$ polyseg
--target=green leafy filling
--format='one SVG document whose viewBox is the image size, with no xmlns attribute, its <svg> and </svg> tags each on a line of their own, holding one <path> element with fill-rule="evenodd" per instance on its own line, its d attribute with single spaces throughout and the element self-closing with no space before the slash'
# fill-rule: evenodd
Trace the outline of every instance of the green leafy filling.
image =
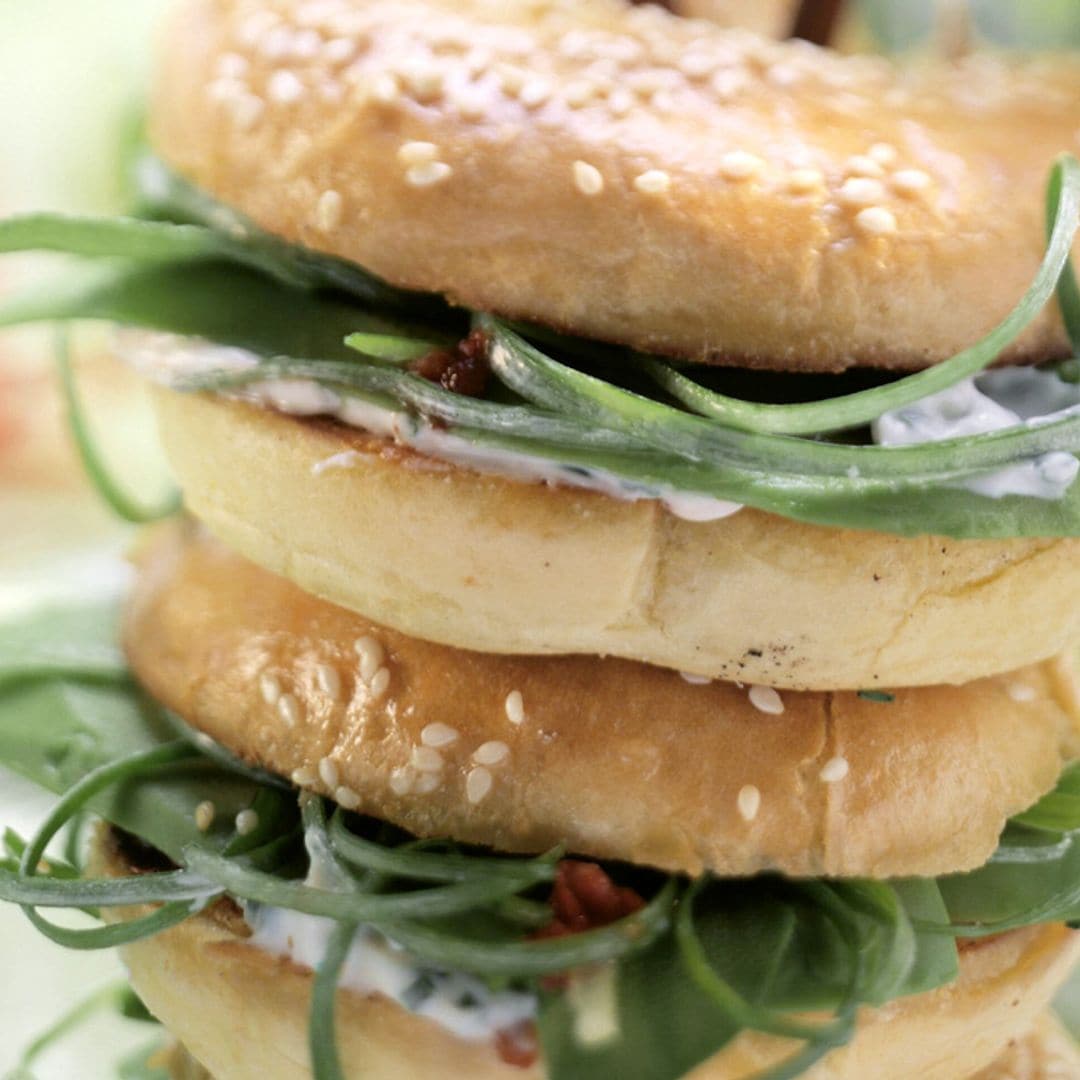
<svg viewBox="0 0 1080 1080">
<path fill-rule="evenodd" d="M 140 217 L 106 220 L 37 215 L 0 221 L 0 251 L 47 249 L 81 256 L 91 262 L 66 280 L 0 305 L 0 326 L 43 320 L 107 319 L 253 350 L 263 361 L 246 371 L 216 370 L 182 381 L 178 390 L 226 391 L 271 378 L 312 378 L 344 399 L 355 398 L 401 413 L 402 431 L 433 421 L 472 443 L 495 450 L 524 453 L 551 463 L 571 482 L 583 474 L 610 473 L 633 494 L 653 496 L 685 492 L 715 497 L 826 525 L 967 537 L 1080 535 L 1080 484 L 1072 484 L 1060 500 L 1011 495 L 996 499 L 959 486 L 1021 461 L 1080 449 L 1080 414 L 1070 409 L 1052 419 L 988 434 L 902 447 L 865 446 L 860 429 L 873 419 L 955 385 L 988 367 L 1056 294 L 1073 346 L 1080 349 L 1080 293 L 1068 259 L 1080 216 L 1080 163 L 1066 155 L 1054 165 L 1047 190 L 1048 247 L 1039 273 L 1014 310 L 982 340 L 945 362 L 913 375 L 836 394 L 836 376 L 810 381 L 831 391 L 826 398 L 775 403 L 752 401 L 704 384 L 749 378 L 688 367 L 475 314 L 470 323 L 489 334 L 496 387 L 481 401 L 450 392 L 409 371 L 409 362 L 468 333 L 471 317 L 433 297 L 394 289 L 350 263 L 282 242 L 190 187 L 151 159 L 140 164 Z M 109 499 L 130 518 L 145 519 L 152 511 L 132 505 L 89 460 Z M 768 390 L 804 395 L 800 380 L 770 374 Z"/>
<path fill-rule="evenodd" d="M 607 868 L 646 897 L 644 908 L 607 926 L 564 937 L 532 937 L 551 917 L 546 901 L 562 851 L 531 858 L 502 857 L 445 841 L 416 841 L 390 826 L 349 815 L 313 797 L 300 798 L 283 781 L 243 765 L 150 701 L 130 679 L 114 647 L 115 612 L 105 606 L 47 612 L 0 627 L 0 762 L 62 796 L 57 808 L 32 839 L 7 834 L 0 866 L 0 898 L 20 904 L 41 931 L 73 948 L 98 948 L 137 940 L 186 919 L 226 892 L 244 901 L 325 916 L 337 925 L 316 975 L 311 1026 L 312 1061 L 318 1080 L 341 1076 L 333 1035 L 333 990 L 357 928 L 372 926 L 408 950 L 424 972 L 463 971 L 501 987 L 531 988 L 539 996 L 539 1032 L 549 1075 L 558 1080 L 610 1075 L 643 1080 L 676 1080 L 748 1028 L 797 1039 L 801 1048 L 764 1076 L 793 1078 L 852 1035 L 856 1009 L 945 985 L 957 975 L 956 939 L 1039 922 L 1080 919 L 1080 767 L 1067 770 L 1056 789 L 1010 823 L 994 858 L 982 870 L 928 881 L 794 881 L 770 874 L 747 880 L 685 879 L 628 867 Z M 83 811 L 91 811 L 168 856 L 177 868 L 120 879 L 85 880 L 69 862 L 45 854 L 50 840 Z M 574 990 L 552 989 L 545 979 L 568 972 L 575 985 L 601 966 L 610 981 L 612 1021 L 605 1030 L 583 1033 L 581 1003 Z M 40 913 L 47 908 L 96 909 L 138 903 L 161 905 L 139 920 L 79 930 L 58 926 Z M 194 810 L 207 799 L 217 807 L 213 826 L 202 832 Z M 258 826 L 239 835 L 235 815 L 255 809 Z M 307 879 L 312 850 L 320 853 L 317 881 Z"/>
</svg>

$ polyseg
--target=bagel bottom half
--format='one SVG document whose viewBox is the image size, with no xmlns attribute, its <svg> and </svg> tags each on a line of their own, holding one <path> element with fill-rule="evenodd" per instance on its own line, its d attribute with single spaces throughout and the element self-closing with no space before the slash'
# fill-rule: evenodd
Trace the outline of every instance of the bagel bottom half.
<svg viewBox="0 0 1080 1080">
<path fill-rule="evenodd" d="M 153 1013 L 216 1080 L 307 1080 L 308 1076 L 308 1009 L 313 979 L 310 971 L 246 943 L 249 930 L 235 906 L 225 902 L 167 932 L 122 949 L 134 987 Z M 960 1080 L 986 1068 L 1032 1027 L 1080 954 L 1080 935 L 1057 923 L 1017 931 L 962 949 L 960 978 L 946 987 L 861 1012 L 854 1041 L 831 1053 L 800 1080 Z M 505 1063 L 494 1040 L 469 1041 L 383 997 L 342 990 L 338 996 L 337 1035 L 345 1076 L 361 1080 L 440 1080 L 462 1076 L 474 1080 L 542 1080 L 543 1062 L 525 1067 Z M 689 1074 L 686 1080 L 744 1080 L 789 1056 L 798 1044 L 771 1036 L 745 1032 Z M 133 869 L 105 829 L 97 834 L 92 864 L 99 873 L 124 874 Z M 110 911 L 109 918 L 133 918 L 146 909 Z"/>
<path fill-rule="evenodd" d="M 394 823 L 419 836 L 449 837 L 509 851 L 541 852 L 563 843 L 574 853 L 686 872 L 741 876 L 772 868 L 793 876 L 933 876 L 981 866 L 995 849 L 1004 822 L 1053 787 L 1075 747 L 1079 712 L 1072 665 L 1064 659 L 964 685 L 900 689 L 883 702 L 852 693 L 787 692 L 762 699 L 732 683 L 691 684 L 672 671 L 624 660 L 589 657 L 503 657 L 426 643 L 370 622 L 248 562 L 195 527 L 173 524 L 147 535 L 137 556 L 139 571 L 125 618 L 124 642 L 133 671 L 151 696 L 242 757 L 351 808 Z M 749 820 L 739 810 L 739 794 L 748 784 L 757 788 L 761 803 Z"/>
<path fill-rule="evenodd" d="M 1022 1037 L 1011 1041 L 1003 1052 L 991 1065 L 972 1076 L 969 1080 L 1071 1080 L 1080 1075 L 1080 1048 L 1051 1012 L 1041 1015 L 1031 1029 Z M 166 1069 L 171 1080 L 215 1080 L 180 1044 L 174 1044 L 163 1057 L 161 1063 Z"/>
</svg>

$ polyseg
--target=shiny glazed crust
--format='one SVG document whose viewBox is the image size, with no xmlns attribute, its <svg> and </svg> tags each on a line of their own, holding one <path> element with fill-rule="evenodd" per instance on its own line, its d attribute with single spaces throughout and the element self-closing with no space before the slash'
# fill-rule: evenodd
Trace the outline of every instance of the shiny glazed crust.
<svg viewBox="0 0 1080 1080">
<path fill-rule="evenodd" d="M 246 944 L 247 928 L 231 906 L 220 906 L 171 930 L 120 950 L 135 988 L 150 1009 L 216 1080 L 308 1080 L 307 1030 L 311 972 Z M 1080 954 L 1080 936 L 1056 924 L 1011 933 L 962 952 L 960 977 L 950 986 L 861 1012 L 858 1032 L 851 1045 L 828 1056 L 799 1080 L 956 1080 L 989 1065 L 1009 1041 L 1022 1037 L 1044 1009 Z M 418 1017 L 385 998 L 346 991 L 339 994 L 337 1019 L 339 1045 L 346 1077 L 361 1080 L 543 1080 L 542 1064 L 527 1069 L 506 1065 L 491 1042 L 466 1042 L 428 1018 Z M 789 1055 L 797 1044 L 748 1032 L 692 1072 L 685 1080 L 744 1080 Z M 103 873 L 125 873 L 128 867 L 109 844 L 98 843 L 94 861 Z M 107 910 L 109 919 L 133 917 L 139 911 Z"/>
<path fill-rule="evenodd" d="M 575 333 L 703 360 L 797 370 L 840 370 L 853 365 L 922 368 L 966 348 L 1002 319 L 1030 284 L 1043 249 L 1043 191 L 1054 156 L 1078 146 L 1080 67 L 1070 58 L 1011 66 L 993 56 L 902 74 L 880 59 L 844 57 L 798 43 L 782 43 L 616 0 L 534 0 L 342 0 L 318 6 L 294 0 L 187 0 L 178 10 L 162 53 L 150 128 L 156 149 L 179 172 L 276 235 L 356 262 L 394 284 L 444 294 L 472 308 L 549 324 Z M 1043 359 L 1068 352 L 1058 312 L 1051 305 L 1007 352 L 1011 358 Z"/>
<path fill-rule="evenodd" d="M 741 875 L 772 867 L 793 875 L 909 876 L 945 873 L 980 866 L 994 849 L 1004 821 L 1054 785 L 1076 733 L 1075 686 L 1067 664 L 1048 664 L 967 685 L 897 691 L 893 702 L 874 702 L 850 693 L 783 693 L 781 715 L 764 712 L 735 684 L 692 685 L 673 672 L 616 659 L 499 657 L 433 645 L 378 627 L 246 562 L 192 528 L 172 525 L 145 539 L 125 624 L 125 645 L 136 675 L 154 697 L 235 752 L 326 796 L 424 835 L 452 837 L 508 850 L 542 851 L 564 842 L 572 852 L 683 871 Z M 761 804 L 748 821 L 744 794 L 752 784 Z"/>
<path fill-rule="evenodd" d="M 1043 660 L 1063 652 L 1080 636 L 1080 539 L 958 541 L 823 528 L 748 509 L 705 524 L 678 519 L 654 501 L 624 502 L 606 495 L 481 474 L 424 457 L 335 423 L 299 419 L 229 401 L 155 390 L 162 439 L 191 511 L 238 552 L 308 590 L 410 635 L 478 651 L 520 654 L 582 653 L 625 657 L 718 678 L 795 689 L 856 689 L 966 682 Z M 332 458 L 346 467 L 316 468 Z"/>
</svg>

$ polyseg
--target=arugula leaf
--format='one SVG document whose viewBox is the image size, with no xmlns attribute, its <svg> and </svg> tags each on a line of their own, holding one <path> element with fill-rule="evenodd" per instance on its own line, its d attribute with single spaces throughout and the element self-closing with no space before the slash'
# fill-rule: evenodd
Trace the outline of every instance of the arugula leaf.
<svg viewBox="0 0 1080 1080">
<path fill-rule="evenodd" d="M 11 679 L 0 687 L 0 762 L 48 790 L 61 794 L 94 769 L 136 752 L 151 750 L 172 740 L 173 734 L 160 709 L 127 686 L 96 685 L 64 679 Z M 201 759 L 159 773 L 152 784 L 109 789 L 94 798 L 89 806 L 104 818 L 137 835 L 178 862 L 186 846 L 196 842 L 226 844 L 236 814 L 251 805 L 259 788 L 256 784 Z M 194 808 L 209 799 L 217 808 L 216 824 L 209 834 L 200 833 L 195 823 Z M 3 642 L 19 638 L 14 625 L 0 631 L 0 669 L 14 670 L 14 657 L 3 650 Z M 68 626 L 83 630 L 94 609 L 88 609 Z M 108 607 L 97 612 L 105 626 L 114 620 Z"/>
<path fill-rule="evenodd" d="M 84 680 L 106 682 L 128 682 L 130 678 L 125 659 L 117 644 L 117 612 L 115 603 L 100 603 L 52 607 L 32 613 L 14 623 L 0 624 L 0 693 L 13 684 L 48 676 L 74 676 Z"/>
<path fill-rule="evenodd" d="M 743 881 L 714 881 L 702 895 L 694 925 L 710 964 L 739 997 L 756 1008 L 756 1022 L 765 1028 L 775 1023 L 774 1014 L 837 1009 L 846 998 L 858 964 L 866 965 L 867 975 L 858 1000 L 873 1005 L 942 985 L 957 977 L 958 965 L 954 942 L 935 935 L 913 932 L 913 917 L 944 917 L 945 910 L 933 882 L 907 883 L 897 890 L 882 883 L 801 883 L 770 876 Z M 616 1076 L 630 1080 L 677 1080 L 729 1042 L 743 1026 L 721 1011 L 690 979 L 673 937 L 667 935 L 639 954 L 621 962 L 613 973 L 616 1023 L 593 1025 L 577 1006 L 580 995 L 548 992 L 542 995 L 540 1029 L 548 1069 L 561 1080 L 590 1080 L 597 1076 Z M 855 949 L 819 899 L 821 889 L 833 891 L 857 937 Z M 610 1037 L 591 1042 L 586 1037 L 594 1026 Z"/>
<path fill-rule="evenodd" d="M 341 298 L 291 289 L 257 273 L 228 263 L 126 264 L 116 268 L 93 267 L 72 272 L 49 284 L 10 296 L 0 303 L 0 328 L 44 321 L 89 319 L 100 320 L 197 337 L 267 355 L 286 354 L 348 359 L 357 355 L 342 344 L 347 335 L 360 329 L 375 334 L 399 334 L 403 328 L 391 319 L 367 314 Z"/>
</svg>

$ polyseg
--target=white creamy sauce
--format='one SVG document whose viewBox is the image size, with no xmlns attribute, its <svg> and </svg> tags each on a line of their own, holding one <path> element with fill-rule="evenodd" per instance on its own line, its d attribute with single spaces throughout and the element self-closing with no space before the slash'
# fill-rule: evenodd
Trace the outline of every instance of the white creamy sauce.
<svg viewBox="0 0 1080 1080">
<path fill-rule="evenodd" d="M 514 991 L 492 991 L 480 980 L 467 974 L 424 971 L 405 951 L 372 929 L 362 928 L 357 935 L 342 970 L 340 986 L 362 994 L 379 994 L 418 1014 L 437 1022 L 463 1040 L 487 1040 L 521 1022 L 535 1019 L 538 1004 L 533 994 Z M 336 923 L 331 920 L 282 909 L 250 904 L 246 908 L 246 918 L 253 932 L 248 944 L 313 970 L 321 961 Z"/>
<path fill-rule="evenodd" d="M 427 456 L 473 470 L 551 486 L 567 486 L 598 492 L 623 501 L 660 500 L 674 516 L 697 522 L 717 520 L 738 512 L 742 505 L 703 494 L 633 483 L 605 470 L 581 468 L 514 451 L 478 445 L 400 410 L 383 406 L 354 395 L 339 393 L 308 379 L 279 379 L 248 384 L 229 395 L 293 416 L 332 416 L 347 425 L 395 441 Z M 1033 427 L 1080 411 L 1080 385 L 1065 382 L 1052 373 L 1025 366 L 991 370 L 882 416 L 872 424 L 873 439 L 880 446 L 906 446 L 992 432 L 1020 426 Z M 217 370 L 246 371 L 260 363 L 258 356 L 245 350 L 167 334 L 120 330 L 119 351 L 124 359 L 149 379 L 167 386 L 185 378 Z M 1070 452 L 1052 452 L 957 482 L 955 486 L 994 498 L 1016 494 L 1051 500 L 1061 498 L 1080 473 L 1080 461 Z M 348 468 L 360 459 L 355 452 L 345 451 L 315 465 L 314 476 L 336 468 Z M 847 474 L 855 479 L 860 473 L 853 465 Z"/>
<path fill-rule="evenodd" d="M 672 514 L 689 521 L 702 522 L 722 519 L 742 509 L 742 505 L 699 493 L 678 491 L 667 486 L 637 485 L 604 470 L 580 468 L 501 448 L 481 446 L 394 409 L 383 407 L 356 396 L 340 394 L 308 379 L 281 379 L 249 384 L 231 395 L 293 416 L 332 416 L 346 425 L 388 438 L 428 456 L 477 471 L 505 476 L 525 482 L 572 487 L 598 492 L 623 501 L 660 500 Z M 166 386 L 186 378 L 225 368 L 231 371 L 248 370 L 259 362 L 258 356 L 244 350 L 166 334 L 119 330 L 119 354 L 145 377 Z M 359 457 L 346 451 L 314 466 L 315 476 L 334 468 L 348 468 Z"/>
<path fill-rule="evenodd" d="M 1063 381 L 1053 373 L 1026 367 L 994 369 L 880 417 L 872 426 L 874 441 L 883 446 L 907 446 L 1022 427 L 1032 427 L 1068 416 L 1080 410 L 1080 386 Z M 1051 452 L 961 481 L 954 485 L 996 499 L 1010 494 L 1053 500 L 1062 498 L 1080 471 L 1080 461 L 1070 452 Z"/>
<path fill-rule="evenodd" d="M 377 931 L 366 927 L 358 931 L 341 972 L 340 986 L 365 995 L 380 994 L 414 1013 L 429 1018 L 465 1040 L 487 1040 L 521 1022 L 535 1019 L 538 1003 L 533 993 L 507 990 L 491 991 L 482 980 L 468 974 L 431 971 L 420 966 L 405 950 Z M 336 924 L 333 920 L 249 902 L 245 907 L 245 917 L 253 933 L 247 944 L 314 970 L 322 960 Z M 313 830 L 305 831 L 305 846 L 310 860 L 306 885 L 332 891 L 347 891 L 351 882 L 326 847 L 323 837 Z"/>
</svg>

